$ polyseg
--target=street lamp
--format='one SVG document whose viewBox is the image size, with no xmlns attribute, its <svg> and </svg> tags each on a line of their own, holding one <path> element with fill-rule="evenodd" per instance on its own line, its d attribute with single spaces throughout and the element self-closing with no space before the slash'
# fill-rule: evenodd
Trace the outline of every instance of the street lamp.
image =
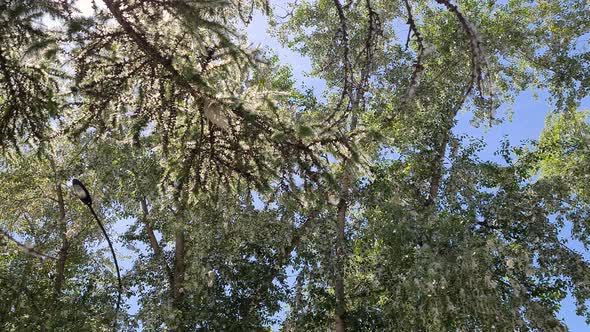
<svg viewBox="0 0 590 332">
<path fill-rule="evenodd" d="M 111 251 L 116 269 L 118 281 L 118 297 L 115 314 L 115 319 L 113 325 L 113 330 L 116 331 L 117 322 L 117 318 L 120 306 L 122 285 L 121 281 L 120 272 L 117 260 L 113 246 L 109 237 L 105 229 L 97 215 L 94 210 L 92 206 L 92 200 L 90 195 L 83 183 L 76 179 L 72 179 L 72 184 L 74 192 L 81 201 L 89 208 L 102 231 L 107 241 Z"/>
</svg>

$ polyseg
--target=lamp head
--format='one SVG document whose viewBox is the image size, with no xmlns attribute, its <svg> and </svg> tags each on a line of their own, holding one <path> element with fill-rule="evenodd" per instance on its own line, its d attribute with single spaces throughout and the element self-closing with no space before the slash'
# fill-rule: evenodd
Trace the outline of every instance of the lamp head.
<svg viewBox="0 0 590 332">
<path fill-rule="evenodd" d="M 85 204 L 87 205 L 91 205 L 92 203 L 91 197 L 89 193 L 83 184 L 83 183 L 76 179 L 72 179 L 72 185 L 74 192 L 79 199 Z"/>
</svg>

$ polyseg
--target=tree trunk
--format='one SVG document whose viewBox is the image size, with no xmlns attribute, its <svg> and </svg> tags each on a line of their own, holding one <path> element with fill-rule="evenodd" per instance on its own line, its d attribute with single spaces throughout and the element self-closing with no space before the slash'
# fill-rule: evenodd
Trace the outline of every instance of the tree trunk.
<svg viewBox="0 0 590 332">
<path fill-rule="evenodd" d="M 185 316 L 184 318 L 185 310 L 183 305 L 184 297 L 184 291 L 185 267 L 185 237 L 184 230 L 180 226 L 175 235 L 175 258 L 173 291 L 173 303 L 174 307 L 180 315 L 176 321 L 177 323 L 175 331 L 185 331 Z"/>
<path fill-rule="evenodd" d="M 149 213 L 147 201 L 144 197 L 140 202 L 143 214 L 140 219 L 144 225 L 147 233 L 149 243 L 157 260 L 159 260 L 167 275 L 169 281 L 170 291 L 170 298 L 172 307 L 180 313 L 180 317 L 176 318 L 176 325 L 172 327 L 172 331 L 185 331 L 184 323 L 184 316 L 182 304 L 184 291 L 183 287 L 185 271 L 185 236 L 183 231 L 180 227 L 175 234 L 174 270 L 173 272 L 165 257 L 162 249 L 156 238 L 153 227 L 148 217 Z"/>
<path fill-rule="evenodd" d="M 337 207 L 337 215 L 336 219 L 337 227 L 337 235 L 335 249 L 335 255 L 336 255 L 334 272 L 335 272 L 334 282 L 336 306 L 335 311 L 335 332 L 344 332 L 346 329 L 346 322 L 345 317 L 346 313 L 345 292 L 345 268 L 347 259 L 346 246 L 346 232 L 345 234 L 346 219 L 349 203 L 349 192 L 351 184 L 352 176 L 350 168 L 349 161 L 344 161 L 344 169 L 341 180 L 340 198 Z M 356 127 L 356 116 L 353 116 L 351 123 L 351 128 Z"/>
<path fill-rule="evenodd" d="M 61 233 L 62 244 L 59 252 L 57 264 L 56 269 L 56 275 L 54 283 L 54 294 L 56 301 L 61 294 L 64 282 L 65 282 L 65 268 L 68 255 L 69 246 L 69 242 L 66 234 L 67 230 L 65 206 L 61 184 L 56 173 L 56 181 L 55 188 L 57 197 L 59 213 L 59 226 Z"/>
<path fill-rule="evenodd" d="M 444 130 L 442 139 L 439 146 L 436 150 L 433 162 L 433 174 L 430 181 L 429 195 L 427 201 L 427 206 L 432 206 L 436 204 L 441 179 L 443 170 L 444 159 L 449 138 L 449 133 L 450 129 L 444 129 Z"/>
<path fill-rule="evenodd" d="M 183 286 L 185 270 L 185 261 L 184 263 L 185 255 L 185 236 L 183 230 L 180 229 L 176 231 L 175 238 L 175 261 L 174 282 L 174 286 L 175 298 L 179 298 L 184 291 Z"/>
<path fill-rule="evenodd" d="M 345 232 L 346 218 L 348 207 L 349 192 L 351 185 L 353 175 L 350 166 L 350 160 L 343 160 L 343 173 L 340 182 L 340 197 L 337 208 L 337 235 L 335 249 L 336 253 L 334 282 L 336 306 L 335 311 L 335 332 L 346 332 L 346 322 L 345 317 L 346 313 L 345 292 L 345 286 L 344 282 L 345 276 L 345 267 L 347 259 L 346 246 L 346 236 Z M 350 131 L 354 130 L 357 125 L 357 115 L 353 113 L 350 122 Z M 352 104 L 351 110 L 355 110 L 358 107 L 359 99 L 355 99 Z"/>
<path fill-rule="evenodd" d="M 336 261 L 335 272 L 335 282 L 334 280 L 335 288 L 336 307 L 335 318 L 335 332 L 343 332 L 346 330 L 345 313 L 346 313 L 345 306 L 344 279 L 345 251 L 345 227 L 347 207 L 347 203 L 346 199 L 342 197 L 339 202 L 338 206 L 337 223 Z"/>
<path fill-rule="evenodd" d="M 450 110 L 448 116 L 444 121 L 441 131 L 441 137 L 439 142 L 434 142 L 439 144 L 436 149 L 432 164 L 433 170 L 432 176 L 431 176 L 428 196 L 426 204 L 429 207 L 434 206 L 436 203 L 444 168 L 444 163 L 447 147 L 452 134 L 451 132 L 453 128 L 454 120 L 458 112 L 463 104 L 464 100 L 461 100 L 455 107 Z"/>
<path fill-rule="evenodd" d="M 56 299 L 60 296 L 63 286 L 65 279 L 65 265 L 67 260 L 69 243 L 68 244 L 67 239 L 64 239 L 61 248 L 60 247 L 56 271 L 56 276 L 54 284 L 54 292 Z"/>
</svg>

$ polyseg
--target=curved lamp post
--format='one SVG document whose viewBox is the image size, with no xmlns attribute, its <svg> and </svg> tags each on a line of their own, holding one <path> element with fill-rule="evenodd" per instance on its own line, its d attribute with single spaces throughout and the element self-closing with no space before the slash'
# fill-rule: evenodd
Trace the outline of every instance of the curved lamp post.
<svg viewBox="0 0 590 332">
<path fill-rule="evenodd" d="M 92 200 L 90 195 L 88 191 L 82 183 L 78 179 L 73 179 L 72 182 L 73 189 L 75 193 L 82 202 L 89 208 L 102 231 L 107 241 L 111 251 L 116 269 L 118 281 L 118 297 L 115 314 L 115 319 L 113 325 L 113 330 L 116 331 L 117 322 L 117 318 L 120 306 L 122 285 L 121 281 L 120 272 L 117 260 L 113 246 L 107 233 L 105 229 L 97 215 L 94 210 L 92 206 Z"/>
</svg>

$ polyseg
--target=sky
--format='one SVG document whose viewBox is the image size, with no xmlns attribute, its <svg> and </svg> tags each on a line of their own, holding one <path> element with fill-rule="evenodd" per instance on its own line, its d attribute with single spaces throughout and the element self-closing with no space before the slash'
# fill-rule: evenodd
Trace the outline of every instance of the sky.
<svg viewBox="0 0 590 332">
<path fill-rule="evenodd" d="M 505 121 L 501 124 L 490 128 L 475 128 L 468 122 L 471 118 L 471 113 L 460 113 L 457 117 L 457 124 L 453 131 L 458 134 L 467 134 L 474 137 L 481 138 L 487 143 L 487 147 L 480 153 L 480 157 L 485 160 L 499 161 L 498 157 L 493 154 L 500 146 L 500 142 L 504 139 L 508 139 L 512 145 L 518 145 L 524 141 L 538 138 L 544 126 L 546 116 L 551 109 L 547 93 L 537 90 L 537 97 L 532 91 L 527 90 L 517 97 L 513 105 L 503 105 L 500 109 L 500 114 L 509 108 L 514 112 L 511 121 Z M 251 23 L 246 30 L 252 45 L 267 49 L 277 54 L 281 62 L 292 67 L 294 78 L 299 88 L 306 87 L 314 89 L 316 96 L 320 96 L 325 87 L 322 80 L 308 76 L 311 66 L 309 59 L 281 46 L 279 42 L 268 33 L 268 26 L 266 18 L 256 12 Z M 590 325 L 586 324 L 583 318 L 576 316 L 574 302 L 569 295 L 563 302 L 558 316 L 564 320 L 572 332 L 585 331 L 590 330 Z M 92 13 L 91 0 L 79 0 L 77 4 L 82 13 L 88 15 Z M 590 255 L 577 241 L 568 241 L 568 245 L 574 250 L 584 253 L 585 258 L 590 260 Z M 112 232 L 119 234 L 123 234 L 131 223 L 129 219 L 116 225 Z M 279 14 L 286 1 L 270 0 Z M 590 98 L 585 98 L 580 105 L 580 109 L 590 109 Z M 131 312 L 135 312 L 137 308 L 137 299 L 133 298 L 127 302 L 131 307 Z M 132 255 L 131 251 L 116 245 L 118 252 L 124 255 Z M 130 268 L 130 260 L 123 258 L 122 266 L 123 270 Z M 566 239 L 570 236 L 567 228 L 561 235 Z M 580 46 L 587 47 L 586 43 Z"/>
</svg>

